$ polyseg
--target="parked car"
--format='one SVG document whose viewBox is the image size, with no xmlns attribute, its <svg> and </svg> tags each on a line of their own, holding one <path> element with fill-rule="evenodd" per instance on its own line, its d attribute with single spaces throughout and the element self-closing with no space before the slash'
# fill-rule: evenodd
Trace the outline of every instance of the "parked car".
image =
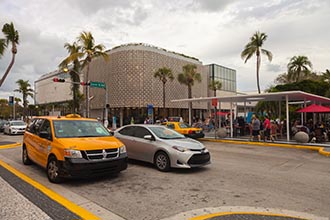
<svg viewBox="0 0 330 220">
<path fill-rule="evenodd" d="M 14 121 L 9 121 L 4 124 L 4 134 L 10 134 L 8 135 L 19 134 L 24 134 L 25 130 L 26 130 L 26 126 L 27 126 L 25 122 L 20 120 L 12 120 Z"/>
<path fill-rule="evenodd" d="M 5 120 L 0 120 L 0 132 L 3 132 L 4 130 L 4 126 L 6 122 L 7 124 L 7 121 Z"/>
<path fill-rule="evenodd" d="M 186 123 L 180 122 L 166 122 L 162 124 L 164 125 L 168 128 L 173 129 L 178 132 L 188 137 L 196 139 L 198 138 L 202 138 L 206 135 L 203 132 L 202 128 L 193 127 Z"/>
<path fill-rule="evenodd" d="M 111 134 L 100 122 L 95 119 L 83 118 L 75 114 L 71 114 L 66 116 L 42 116 L 33 118 L 26 131 L 23 138 L 22 155 L 23 164 L 29 165 L 33 162 L 46 169 L 48 178 L 50 182 L 57 183 L 61 182 L 65 177 L 81 177 L 102 176 L 119 173 L 127 168 L 127 155 L 125 145 Z"/>
<path fill-rule="evenodd" d="M 168 121 L 175 122 L 184 122 L 183 118 L 179 116 L 169 116 L 168 119 Z"/>
<path fill-rule="evenodd" d="M 204 166 L 210 163 L 210 154 L 203 144 L 195 140 L 188 138 L 181 134 L 173 130 L 161 125 L 139 124 L 132 125 L 127 125 L 120 128 L 114 132 L 115 137 L 116 137 L 124 143 L 127 149 L 128 158 L 144 161 L 152 163 L 161 171 L 168 171 L 171 167 L 176 168 L 187 168 Z"/>
</svg>

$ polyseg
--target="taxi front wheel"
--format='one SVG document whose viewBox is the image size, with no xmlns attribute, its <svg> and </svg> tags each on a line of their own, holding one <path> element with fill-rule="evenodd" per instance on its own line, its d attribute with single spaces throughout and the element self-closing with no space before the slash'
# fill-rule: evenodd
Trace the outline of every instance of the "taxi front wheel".
<svg viewBox="0 0 330 220">
<path fill-rule="evenodd" d="M 60 169 L 56 157 L 52 156 L 51 156 L 48 161 L 47 166 L 47 176 L 50 182 L 54 183 L 58 183 L 62 182 L 62 178 L 59 175 L 59 171 Z"/>
</svg>

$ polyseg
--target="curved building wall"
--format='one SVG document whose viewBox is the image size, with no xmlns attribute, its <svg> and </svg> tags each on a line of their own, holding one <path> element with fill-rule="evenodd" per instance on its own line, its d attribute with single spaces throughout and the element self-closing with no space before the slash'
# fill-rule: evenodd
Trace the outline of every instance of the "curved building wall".
<svg viewBox="0 0 330 220">
<path fill-rule="evenodd" d="M 163 108 L 163 84 L 159 79 L 152 76 L 159 68 L 166 67 L 172 70 L 175 80 L 166 82 L 166 108 L 188 108 L 188 103 L 172 103 L 171 100 L 176 99 L 184 99 L 188 97 L 188 89 L 186 85 L 180 85 L 177 79 L 178 74 L 182 72 L 182 67 L 187 64 L 195 64 L 197 67 L 197 72 L 201 73 L 202 79 L 200 83 L 196 82 L 192 89 L 192 97 L 207 97 L 208 79 L 207 73 L 201 62 L 195 59 L 167 51 L 161 49 L 143 45 L 128 45 L 118 47 L 109 51 L 108 50 L 109 58 L 107 62 L 102 58 L 98 58 L 92 61 L 90 65 L 89 80 L 105 82 L 108 89 L 108 102 L 111 108 L 127 107 L 130 108 L 142 108 L 147 106 L 147 104 L 152 104 L 156 107 Z M 92 113 L 94 109 L 102 109 L 105 105 L 105 93 L 104 89 L 94 88 L 90 87 L 90 96 L 94 96 L 90 104 Z M 207 109 L 207 103 L 193 103 L 193 109 Z"/>
</svg>

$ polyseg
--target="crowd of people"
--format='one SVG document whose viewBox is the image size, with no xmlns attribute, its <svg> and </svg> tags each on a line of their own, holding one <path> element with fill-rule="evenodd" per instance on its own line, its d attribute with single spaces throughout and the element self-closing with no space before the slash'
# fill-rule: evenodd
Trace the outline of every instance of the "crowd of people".
<svg viewBox="0 0 330 220">
<path fill-rule="evenodd" d="M 317 121 L 319 122 L 314 123 L 312 119 L 310 119 L 305 123 L 301 123 L 301 121 L 299 120 L 294 120 L 291 127 L 291 136 L 294 137 L 294 135 L 298 132 L 304 132 L 308 134 L 309 138 L 309 142 L 322 142 L 329 141 L 330 131 L 330 123 L 326 123 L 322 121 Z"/>
</svg>

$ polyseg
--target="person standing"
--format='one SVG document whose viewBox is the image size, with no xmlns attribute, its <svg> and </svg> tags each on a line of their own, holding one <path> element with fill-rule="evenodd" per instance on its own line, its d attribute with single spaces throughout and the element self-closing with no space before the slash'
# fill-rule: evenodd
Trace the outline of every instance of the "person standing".
<svg viewBox="0 0 330 220">
<path fill-rule="evenodd" d="M 259 142 L 261 138 L 260 133 L 260 121 L 256 115 L 254 115 L 253 114 L 251 123 L 252 127 L 252 134 L 251 141 L 253 141 L 255 137 L 257 137 Z"/>
</svg>

